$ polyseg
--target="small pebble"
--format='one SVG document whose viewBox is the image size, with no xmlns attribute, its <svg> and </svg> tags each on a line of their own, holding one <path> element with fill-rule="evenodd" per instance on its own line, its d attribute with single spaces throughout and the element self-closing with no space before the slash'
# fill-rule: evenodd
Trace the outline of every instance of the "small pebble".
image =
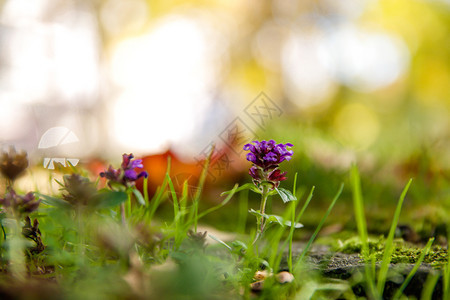
<svg viewBox="0 0 450 300">
<path fill-rule="evenodd" d="M 257 280 L 263 280 L 272 275 L 273 274 L 268 272 L 270 271 L 266 270 L 262 270 L 264 271 L 256 271 L 256 272 L 253 278 Z"/>
<path fill-rule="evenodd" d="M 276 276 L 278 282 L 283 284 L 285 283 L 289 283 L 293 281 L 294 280 L 294 276 L 290 273 L 286 271 L 279 272 Z"/>
<path fill-rule="evenodd" d="M 261 281 L 257 281 L 250 284 L 251 290 L 254 292 L 258 292 L 262 290 L 263 288 L 264 280 L 259 280 Z"/>
</svg>

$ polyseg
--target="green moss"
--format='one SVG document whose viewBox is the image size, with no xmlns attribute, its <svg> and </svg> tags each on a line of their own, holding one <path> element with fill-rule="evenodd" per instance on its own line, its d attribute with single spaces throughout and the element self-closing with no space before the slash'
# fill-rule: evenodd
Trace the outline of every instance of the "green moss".
<svg viewBox="0 0 450 300">
<path fill-rule="evenodd" d="M 356 253 L 360 253 L 362 248 L 362 243 L 359 237 L 355 236 L 344 241 L 338 240 L 337 245 L 333 248 L 337 251 L 348 254 Z M 384 238 L 382 237 L 377 238 L 379 239 L 373 238 L 369 238 L 368 243 L 368 245 L 370 253 L 383 250 L 384 248 Z"/>
<path fill-rule="evenodd" d="M 404 263 L 416 263 L 423 250 L 422 247 L 407 243 L 400 239 L 394 242 L 394 250 L 391 259 L 391 264 Z M 440 267 L 447 263 L 448 259 L 448 250 L 440 246 L 434 246 L 424 258 L 424 263 L 428 263 L 435 267 Z M 362 245 L 361 240 L 357 237 L 353 237 L 344 241 L 338 241 L 338 246 L 333 248 L 337 251 L 348 254 L 355 253 L 361 253 Z M 382 236 L 377 239 L 369 239 L 368 243 L 369 247 L 370 255 L 374 257 L 377 262 L 382 260 L 384 252 L 385 240 Z"/>
<path fill-rule="evenodd" d="M 413 246 L 397 245 L 391 257 L 391 263 L 395 264 L 400 263 L 416 263 L 418 259 L 422 252 L 422 248 L 418 248 Z M 426 263 L 433 265 L 431 266 L 439 267 L 447 263 L 447 250 L 439 246 L 434 246 L 430 251 L 425 257 L 423 262 Z M 383 258 L 383 251 L 378 251 L 373 254 L 378 262 Z"/>
</svg>

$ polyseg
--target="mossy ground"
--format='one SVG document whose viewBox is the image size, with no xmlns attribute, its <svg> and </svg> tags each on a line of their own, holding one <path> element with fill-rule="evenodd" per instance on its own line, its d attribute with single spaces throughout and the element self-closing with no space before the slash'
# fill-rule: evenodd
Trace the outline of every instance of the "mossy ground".
<svg viewBox="0 0 450 300">
<path fill-rule="evenodd" d="M 423 245 L 408 243 L 401 239 L 396 239 L 394 242 L 394 248 L 391 260 L 391 264 L 399 264 L 404 263 L 411 264 L 416 263 L 423 250 Z M 442 268 L 448 261 L 448 251 L 449 250 L 439 245 L 437 245 L 432 247 L 429 253 L 425 257 L 423 262 L 431 265 L 436 268 Z M 337 239 L 333 246 L 333 250 L 348 254 L 361 253 L 362 245 L 359 237 L 352 237 L 342 241 Z M 375 258 L 376 263 L 382 260 L 385 248 L 385 240 L 383 236 L 376 238 L 370 238 L 368 243 L 370 256 Z"/>
</svg>

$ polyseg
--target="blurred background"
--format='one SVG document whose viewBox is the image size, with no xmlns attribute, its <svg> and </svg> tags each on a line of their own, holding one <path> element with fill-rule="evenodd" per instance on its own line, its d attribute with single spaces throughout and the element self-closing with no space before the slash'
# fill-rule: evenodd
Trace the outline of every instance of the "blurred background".
<svg viewBox="0 0 450 300">
<path fill-rule="evenodd" d="M 366 187 L 377 201 L 394 202 L 409 177 L 418 178 L 413 194 L 418 202 L 449 203 L 450 133 L 450 1 L 446 0 L 288 0 L 280 1 L 234 0 L 197 1 L 177 0 L 2 0 L 0 8 L 0 142 L 3 147 L 10 145 L 26 150 L 37 164 L 54 155 L 86 160 L 94 157 L 118 160 L 123 152 L 132 152 L 141 156 L 162 153 L 169 150 L 187 164 L 202 162 L 212 143 L 217 144 L 218 160 L 226 165 L 211 175 L 218 179 L 230 161 L 235 163 L 234 171 L 244 175 L 248 166 L 240 147 L 254 138 L 272 138 L 279 142 L 294 144 L 295 159 L 285 167 L 291 174 L 298 171 L 303 185 L 318 185 L 326 196 L 333 193 L 352 162 L 357 162 L 369 179 Z M 384 183 L 389 194 L 382 188 L 369 186 L 372 181 Z"/>
</svg>

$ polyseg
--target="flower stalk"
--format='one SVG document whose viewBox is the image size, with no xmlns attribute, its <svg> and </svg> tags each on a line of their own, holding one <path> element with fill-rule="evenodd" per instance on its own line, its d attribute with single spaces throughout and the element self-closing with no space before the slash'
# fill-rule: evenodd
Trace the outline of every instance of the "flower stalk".
<svg viewBox="0 0 450 300">
<path fill-rule="evenodd" d="M 261 214 L 265 214 L 265 209 L 270 190 L 268 185 L 264 185 L 263 187 L 262 196 L 260 207 L 260 212 Z M 257 232 L 254 243 L 255 243 L 258 238 L 263 234 L 265 226 L 265 220 L 263 216 L 261 216 L 257 218 Z"/>
</svg>

